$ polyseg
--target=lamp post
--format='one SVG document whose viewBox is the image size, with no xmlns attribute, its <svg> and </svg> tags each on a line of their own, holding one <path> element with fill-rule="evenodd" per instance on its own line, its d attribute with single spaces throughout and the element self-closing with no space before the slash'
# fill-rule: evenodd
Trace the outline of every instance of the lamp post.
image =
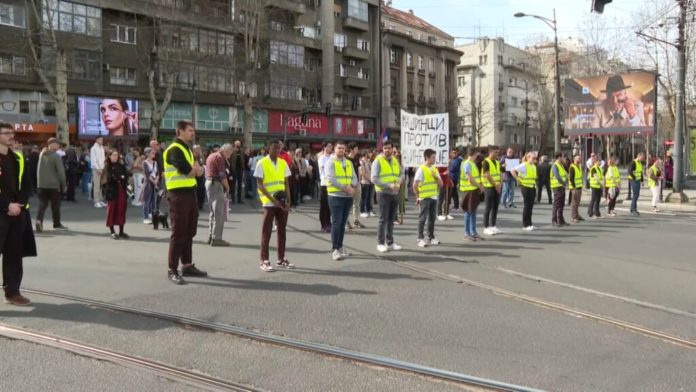
<svg viewBox="0 0 696 392">
<path fill-rule="evenodd" d="M 560 138 L 561 140 L 560 123 L 561 119 L 560 110 L 561 112 L 560 103 L 560 84 L 559 61 L 559 52 L 557 30 L 557 24 L 555 8 L 553 10 L 553 19 L 548 18 L 536 15 L 527 14 L 520 12 L 514 14 L 515 17 L 532 17 L 541 20 L 549 26 L 554 32 L 554 57 L 555 79 L 555 113 L 554 136 L 554 152 L 561 152 Z"/>
</svg>

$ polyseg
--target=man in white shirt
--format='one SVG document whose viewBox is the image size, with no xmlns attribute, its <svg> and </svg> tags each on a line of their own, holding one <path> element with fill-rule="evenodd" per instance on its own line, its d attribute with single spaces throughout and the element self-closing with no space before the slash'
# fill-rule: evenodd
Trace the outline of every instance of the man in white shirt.
<svg viewBox="0 0 696 392">
<path fill-rule="evenodd" d="M 97 208 L 102 208 L 106 206 L 106 204 L 102 202 L 101 183 L 101 178 L 105 165 L 105 152 L 103 146 L 104 137 L 98 136 L 90 150 L 90 160 L 93 177 L 92 177 L 94 205 Z"/>
<path fill-rule="evenodd" d="M 323 144 L 323 150 L 318 162 L 321 188 L 320 201 L 320 212 L 319 217 L 322 231 L 325 233 L 331 233 L 331 217 L 328 200 L 327 186 L 328 184 L 324 168 L 327 162 L 331 160 L 331 156 L 333 152 L 333 144 L 326 140 Z"/>
<path fill-rule="evenodd" d="M 443 186 L 443 182 L 435 165 L 436 157 L 436 152 L 431 149 L 426 149 L 424 153 L 425 163 L 418 168 L 415 174 L 413 185 L 413 190 L 416 195 L 418 205 L 420 209 L 419 215 L 418 234 L 418 247 L 425 247 L 428 245 L 437 245 L 441 242 L 435 238 L 434 231 L 434 226 L 437 213 L 437 204 L 439 189 Z M 427 221 L 428 238 L 424 238 L 424 229 Z"/>
</svg>

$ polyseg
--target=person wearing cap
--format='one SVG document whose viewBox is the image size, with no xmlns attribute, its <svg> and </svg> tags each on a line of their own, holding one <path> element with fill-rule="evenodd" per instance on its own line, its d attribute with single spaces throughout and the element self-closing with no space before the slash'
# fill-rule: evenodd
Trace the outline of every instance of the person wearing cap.
<svg viewBox="0 0 696 392">
<path fill-rule="evenodd" d="M 66 186 L 66 177 L 64 165 L 62 159 L 56 152 L 60 146 L 60 142 L 53 137 L 48 140 L 47 145 L 40 154 L 37 172 L 38 189 L 39 207 L 36 219 L 36 232 L 43 232 L 43 221 L 45 212 L 50 202 L 53 224 L 54 230 L 68 230 L 62 225 L 60 211 L 62 196 L 62 191 Z"/>
<path fill-rule="evenodd" d="M 594 110 L 594 115 L 592 121 L 592 128 L 619 128 L 645 126 L 643 114 L 643 104 L 639 101 L 635 101 L 628 97 L 627 90 L 633 86 L 626 85 L 621 75 L 615 75 L 608 78 L 605 90 L 600 91 L 606 94 L 606 98 L 596 104 Z"/>
</svg>

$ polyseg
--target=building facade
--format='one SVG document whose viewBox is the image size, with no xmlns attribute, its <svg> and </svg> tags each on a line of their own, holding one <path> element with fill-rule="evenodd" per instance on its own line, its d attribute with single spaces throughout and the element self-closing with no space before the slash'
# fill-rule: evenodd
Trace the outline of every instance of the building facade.
<svg viewBox="0 0 696 392">
<path fill-rule="evenodd" d="M 529 150 L 538 149 L 541 142 L 539 114 L 543 110 L 540 91 L 545 88 L 545 79 L 539 71 L 539 60 L 538 56 L 505 43 L 503 39 L 480 38 L 469 44 L 456 47 L 463 52 L 457 69 L 457 92 L 459 125 L 462 130 L 462 136 L 456 141 L 461 145 L 485 146 L 489 145 L 510 146 L 520 150 L 525 149 Z"/>
<path fill-rule="evenodd" d="M 378 127 L 379 97 L 379 4 L 377 0 L 266 0 L 125 0 L 117 2 L 98 0 L 37 2 L 38 15 L 21 0 L 0 0 L 0 114 L 0 120 L 14 124 L 20 140 L 38 142 L 56 134 L 56 110 L 54 102 L 37 70 L 42 69 L 50 82 L 55 74 L 53 50 L 65 51 L 67 64 L 68 115 L 72 140 L 93 138 L 102 132 L 87 132 L 85 116 L 95 111 L 81 102 L 80 97 L 122 99 L 127 101 L 138 131 L 130 136 L 145 138 L 149 136 L 154 101 L 161 103 L 169 86 L 172 91 L 171 103 L 161 119 L 162 139 L 171 136 L 178 119 L 194 119 L 200 138 L 214 143 L 241 137 L 243 125 L 243 99 L 247 94 L 253 99 L 254 143 L 280 138 L 303 144 L 316 144 L 329 137 L 368 142 L 373 141 Z M 41 27 L 56 34 L 56 45 L 36 38 Z M 249 57 L 257 64 L 251 79 L 247 77 Z M 92 118 L 92 128 L 99 128 Z"/>
<path fill-rule="evenodd" d="M 418 114 L 450 113 L 450 136 L 455 141 L 461 130 L 457 125 L 456 106 L 456 69 L 461 53 L 454 48 L 454 38 L 415 15 L 412 11 L 400 11 L 384 3 L 382 7 L 383 50 L 382 67 L 383 86 L 382 95 L 382 126 L 390 138 L 397 140 L 400 136 L 400 110 Z"/>
</svg>

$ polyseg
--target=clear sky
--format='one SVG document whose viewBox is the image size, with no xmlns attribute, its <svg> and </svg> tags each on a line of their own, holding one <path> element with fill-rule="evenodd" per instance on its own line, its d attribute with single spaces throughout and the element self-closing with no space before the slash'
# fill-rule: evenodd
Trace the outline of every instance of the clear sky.
<svg viewBox="0 0 696 392">
<path fill-rule="evenodd" d="M 482 36 L 495 37 L 502 36 L 508 42 L 514 45 L 523 45 L 531 40 L 545 36 L 549 39 L 553 37 L 552 30 L 541 21 L 533 18 L 515 18 L 513 13 L 522 12 L 552 18 L 554 7 L 556 9 L 560 39 L 571 37 L 582 38 L 584 20 L 590 13 L 592 0 L 393 0 L 392 7 L 406 11 L 412 9 L 416 15 L 453 36 L 471 37 Z M 624 26 L 628 26 L 627 37 L 633 39 L 635 35 L 631 15 L 640 7 L 655 6 L 646 0 L 615 0 L 606 6 L 603 15 L 593 14 L 592 17 L 603 18 L 612 21 L 620 21 Z M 464 43 L 468 40 L 460 39 L 456 43 Z"/>
</svg>

